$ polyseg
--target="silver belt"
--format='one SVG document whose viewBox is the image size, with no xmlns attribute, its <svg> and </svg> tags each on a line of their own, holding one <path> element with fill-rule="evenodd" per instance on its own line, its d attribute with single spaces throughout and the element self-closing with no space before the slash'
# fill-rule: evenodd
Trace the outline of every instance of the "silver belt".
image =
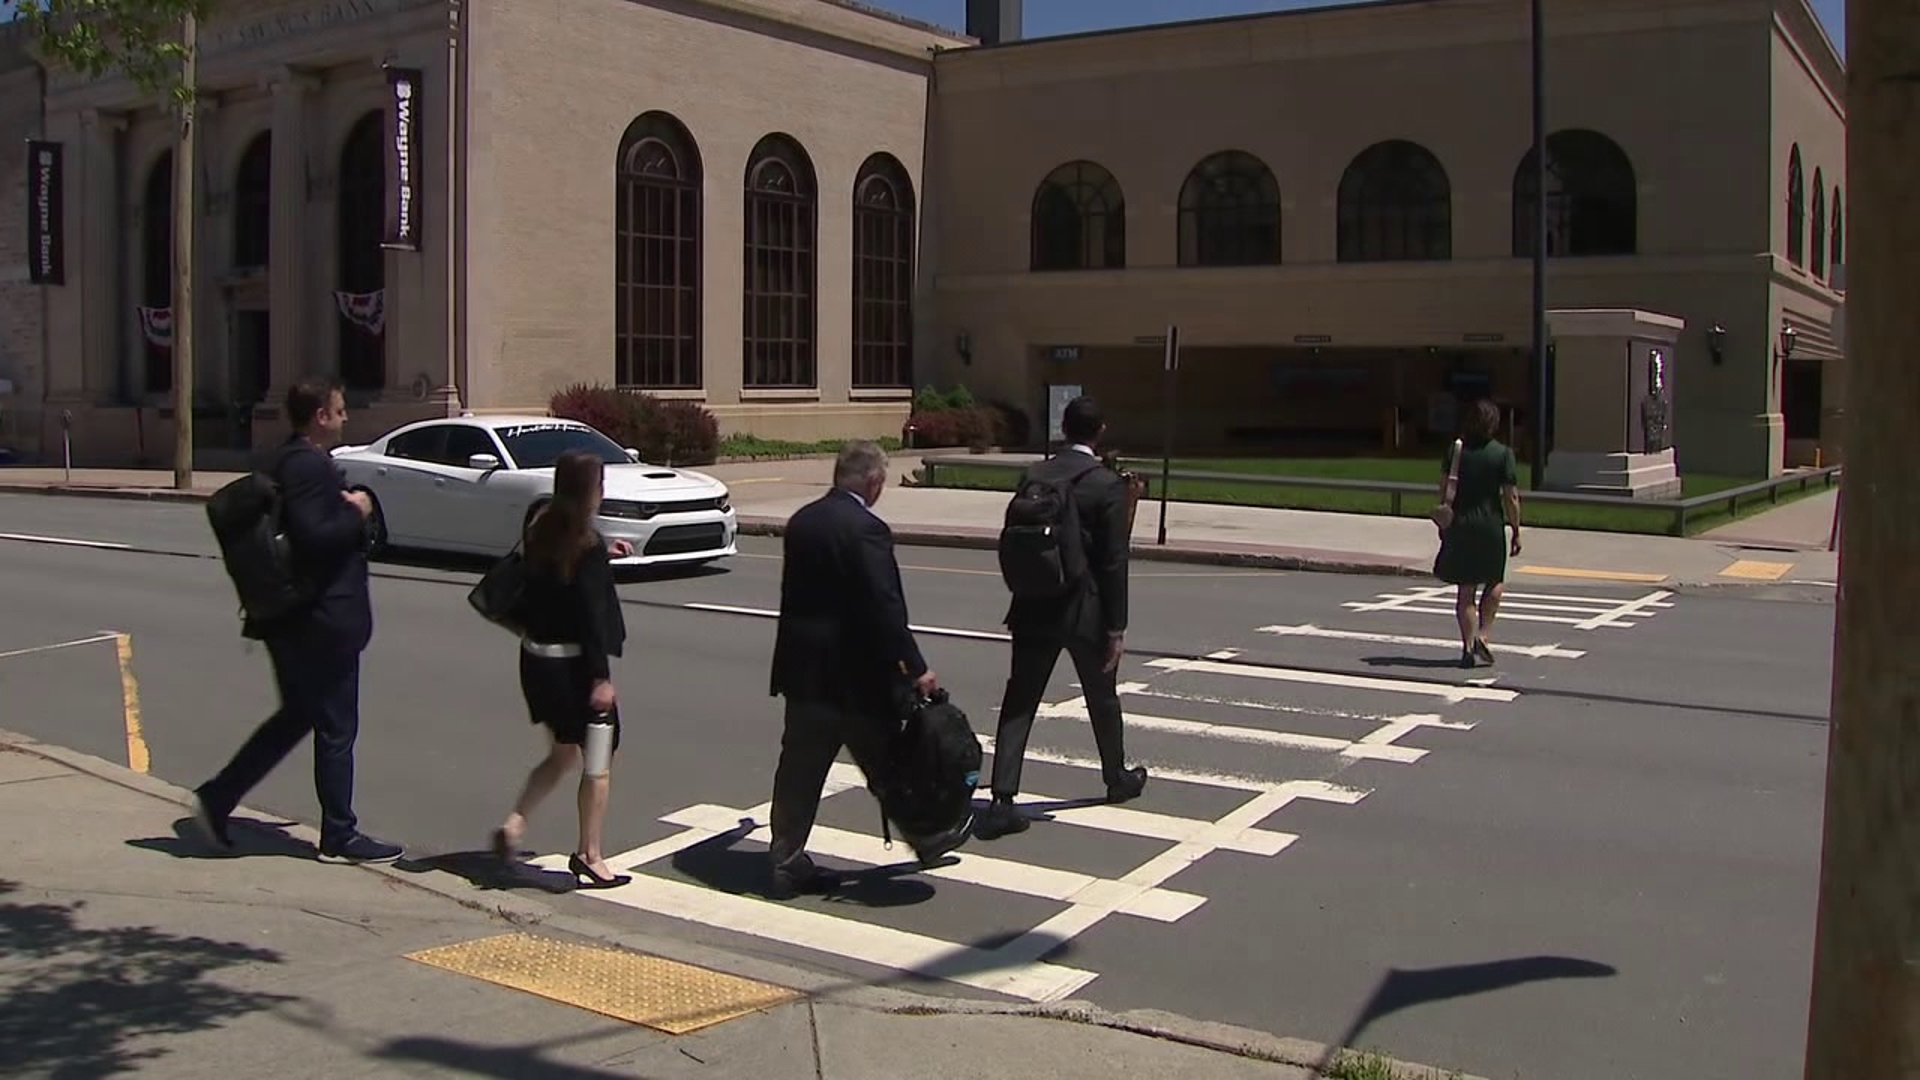
<svg viewBox="0 0 1920 1080">
<path fill-rule="evenodd" d="M 569 659 L 581 657 L 584 652 L 579 644 L 564 643 L 554 644 L 537 642 L 523 637 L 522 648 L 527 654 L 544 659 Z"/>
</svg>

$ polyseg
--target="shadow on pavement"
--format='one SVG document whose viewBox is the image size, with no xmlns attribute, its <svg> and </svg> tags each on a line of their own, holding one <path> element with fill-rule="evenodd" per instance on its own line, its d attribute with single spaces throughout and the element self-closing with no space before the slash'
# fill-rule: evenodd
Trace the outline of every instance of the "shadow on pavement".
<svg viewBox="0 0 1920 1080">
<path fill-rule="evenodd" d="M 670 860 L 673 868 L 700 885 L 722 892 L 738 895 L 766 896 L 771 883 L 771 869 L 764 849 L 743 850 L 734 846 L 758 826 L 752 820 L 744 820 L 732 830 L 674 854 Z M 915 905 L 931 899 L 937 890 L 929 883 L 914 877 L 921 868 L 910 859 L 892 865 L 871 867 L 845 874 L 842 886 L 827 898 L 829 902 L 880 909 Z"/>
<path fill-rule="evenodd" d="M 81 1077 L 138 1071 L 141 1063 L 164 1055 L 164 1048 L 133 1046 L 139 1039 L 206 1031 L 247 1013 L 276 1008 L 297 998 L 231 989 L 202 977 L 237 965 L 281 963 L 284 958 L 273 950 L 197 937 L 182 937 L 145 927 L 81 927 L 77 918 L 85 902 L 28 904 L 0 898 L 0 954 L 11 986 L 0 1000 L 0 1045 L 8 1071 Z M 0 897 L 19 891 L 18 884 L 0 879 Z"/>
<path fill-rule="evenodd" d="M 237 817 L 232 819 L 230 832 L 234 845 L 232 851 L 222 851 L 212 848 L 201 837 L 192 819 L 182 818 L 173 822 L 174 836 L 126 840 L 127 846 L 160 853 L 181 859 L 221 859 L 251 857 L 275 857 L 317 861 L 319 852 L 311 843 L 295 839 L 284 832 L 292 822 L 272 822 Z"/>
<path fill-rule="evenodd" d="M 1439 657 L 1427 656 L 1423 657 L 1401 656 L 1372 656 L 1362 658 L 1362 662 L 1372 667 L 1402 667 L 1420 669 L 1447 669 L 1462 670 L 1458 657 Z"/>
<path fill-rule="evenodd" d="M 544 1044 L 491 1047 L 431 1036 L 415 1036 L 392 1040 L 368 1054 L 376 1060 L 416 1063 L 432 1067 L 432 1071 L 519 1080 L 536 1076 L 545 1080 L 634 1080 L 636 1073 L 618 1072 L 555 1061 L 543 1055 Z"/>
<path fill-rule="evenodd" d="M 530 889 L 552 894 L 560 894 L 575 891 L 578 881 L 570 872 L 545 870 L 519 861 L 504 867 L 491 851 L 449 852 L 420 858 L 403 858 L 393 864 L 395 869 L 406 873 L 421 874 L 441 871 L 463 879 L 482 891 Z"/>
<path fill-rule="evenodd" d="M 1555 956 L 1534 956 L 1471 964 L 1413 970 L 1389 969 L 1345 1035 L 1329 1045 L 1329 1057 L 1318 1066 L 1319 1073 L 1327 1071 L 1343 1048 L 1352 1048 L 1370 1025 L 1386 1015 L 1416 1006 L 1485 993 L 1536 982 L 1582 978 L 1611 978 L 1619 973 L 1613 966 L 1595 961 Z"/>
</svg>

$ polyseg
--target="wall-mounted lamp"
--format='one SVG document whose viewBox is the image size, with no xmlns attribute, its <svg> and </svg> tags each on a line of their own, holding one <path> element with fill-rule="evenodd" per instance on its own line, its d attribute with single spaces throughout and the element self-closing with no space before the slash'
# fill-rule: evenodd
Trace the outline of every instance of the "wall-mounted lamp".
<svg viewBox="0 0 1920 1080">
<path fill-rule="evenodd" d="M 970 336 L 965 330 L 960 330 L 955 337 L 954 346 L 964 365 L 970 366 L 973 358 L 972 342 Z"/>
<path fill-rule="evenodd" d="M 1790 358 L 1793 354 L 1798 335 L 1798 331 L 1789 323 L 1783 320 L 1780 331 L 1778 352 L 1781 359 Z"/>
<path fill-rule="evenodd" d="M 1716 322 L 1706 331 L 1706 341 L 1711 362 L 1717 366 L 1724 362 L 1726 331 L 1722 325 Z"/>
</svg>

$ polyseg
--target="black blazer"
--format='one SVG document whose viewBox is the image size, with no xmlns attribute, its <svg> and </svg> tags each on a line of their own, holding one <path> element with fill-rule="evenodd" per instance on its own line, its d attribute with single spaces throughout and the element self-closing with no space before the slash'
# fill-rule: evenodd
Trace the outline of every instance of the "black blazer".
<svg viewBox="0 0 1920 1080">
<path fill-rule="evenodd" d="M 543 567 L 527 566 L 526 587 L 517 613 L 529 638 L 544 644 L 579 644 L 592 678 L 610 679 L 610 657 L 621 656 L 627 632 L 604 539 L 595 534 L 593 546 L 582 554 L 571 579 L 563 582 Z"/>
<path fill-rule="evenodd" d="M 1128 566 L 1130 546 L 1126 484 L 1116 472 L 1098 464 L 1075 483 L 1073 490 L 1088 567 L 1084 587 L 1058 600 L 1013 599 L 1005 623 L 1018 635 L 1044 635 L 1089 642 L 1103 640 L 1108 634 L 1125 632 L 1128 625 Z M 1085 468 L 1086 456 L 1079 450 L 1068 449 L 1033 465 L 1027 475 L 1043 479 L 1068 477 Z"/>
<path fill-rule="evenodd" d="M 281 486 L 283 522 L 286 527 L 296 573 L 315 587 L 313 603 L 303 612 L 270 629 L 269 636 L 293 635 L 356 652 L 365 648 L 371 638 L 372 624 L 366 544 L 368 533 L 365 518 L 341 496 L 346 489 L 342 476 L 330 457 L 304 436 L 295 436 L 277 450 L 271 471 Z"/>
<path fill-rule="evenodd" d="M 890 528 L 849 493 L 835 490 L 795 512 L 785 532 L 780 607 L 769 692 L 792 699 L 825 702 L 855 711 L 889 715 L 901 704 L 906 684 L 928 670 L 911 631 Z"/>
</svg>

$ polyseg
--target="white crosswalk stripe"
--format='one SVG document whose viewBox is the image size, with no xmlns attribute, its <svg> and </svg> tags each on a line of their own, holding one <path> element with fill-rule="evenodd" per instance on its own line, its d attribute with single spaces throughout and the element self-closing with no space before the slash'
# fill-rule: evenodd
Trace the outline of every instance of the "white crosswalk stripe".
<svg viewBox="0 0 1920 1080">
<path fill-rule="evenodd" d="M 1505 687 L 1338 674 L 1245 662 L 1239 650 L 1223 649 L 1198 659 L 1150 660 L 1141 677 L 1119 686 L 1124 699 L 1152 699 L 1154 713 L 1127 712 L 1129 730 L 1160 736 L 1176 757 L 1210 746 L 1234 746 L 1232 771 L 1191 767 L 1180 761 L 1149 761 L 1154 793 L 1186 786 L 1232 795 L 1232 805 L 1217 817 L 1188 817 L 1141 808 L 1072 801 L 1029 791 L 1017 798 L 1029 815 L 1075 829 L 1156 842 L 1165 846 L 1128 872 L 1113 878 L 1016 859 L 1017 842 L 984 853 L 976 842 L 930 868 L 918 868 L 905 846 L 891 847 L 872 835 L 819 825 L 810 836 L 809 850 L 822 857 L 868 867 L 909 866 L 934 880 L 1057 904 L 1056 913 L 988 948 L 827 913 L 808 903 L 778 903 L 712 889 L 671 877 L 661 864 L 703 843 L 766 844 L 769 803 L 743 808 L 707 803 L 677 809 L 659 818 L 678 832 L 607 860 L 617 871 L 634 874 L 630 884 L 581 895 L 866 964 L 1034 1001 L 1060 1001 L 1097 978 L 1097 973 L 1043 959 L 1114 915 L 1174 926 L 1206 906 L 1207 896 L 1169 887 L 1180 872 L 1217 853 L 1271 859 L 1300 841 L 1297 834 L 1266 827 L 1267 821 L 1299 799 L 1349 807 L 1366 799 L 1369 790 L 1284 774 L 1286 754 L 1327 755 L 1322 760 L 1413 766 L 1434 751 L 1400 742 L 1420 731 L 1468 732 L 1475 723 L 1440 715 L 1432 707 L 1511 703 L 1518 693 Z M 1415 698 L 1428 709 L 1371 713 L 1288 702 L 1283 684 L 1333 691 L 1348 700 Z M 1099 761 L 1043 745 L 1046 729 L 1037 728 L 1026 762 L 1098 775 Z M 1077 697 L 1042 705 L 1040 722 L 1087 723 L 1087 704 Z M 866 787 L 865 777 L 850 763 L 833 764 L 824 797 Z M 1290 716 L 1355 730 L 1344 737 L 1265 726 Z M 566 855 L 536 859 L 536 865 L 560 870 Z M 1222 711 L 1247 713 L 1245 724 L 1221 718 Z M 992 753 L 995 739 L 982 733 L 983 748 Z M 1244 693 L 1213 694 L 1222 684 Z"/>
<path fill-rule="evenodd" d="M 1500 605 L 1500 621 L 1557 624 L 1584 631 L 1606 628 L 1632 628 L 1673 606 L 1671 590 L 1655 590 L 1633 598 L 1506 592 Z M 1356 613 L 1400 612 L 1454 618 L 1453 585 L 1416 587 L 1393 593 L 1380 593 L 1374 601 L 1348 601 L 1341 606 Z"/>
</svg>

